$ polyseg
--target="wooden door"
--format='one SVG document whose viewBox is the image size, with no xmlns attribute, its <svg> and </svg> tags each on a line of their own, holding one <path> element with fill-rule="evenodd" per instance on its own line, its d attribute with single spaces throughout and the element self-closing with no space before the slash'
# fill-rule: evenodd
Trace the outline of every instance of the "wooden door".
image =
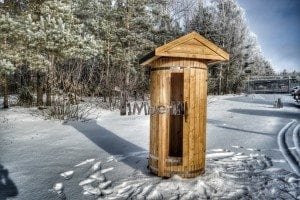
<svg viewBox="0 0 300 200">
<path fill-rule="evenodd" d="M 183 123 L 183 166 L 188 166 L 188 171 L 193 171 L 204 168 L 205 163 L 206 123 L 206 109 L 207 87 L 207 72 L 206 67 L 203 63 L 195 61 L 188 61 L 186 66 L 191 66 L 184 69 L 184 91 L 185 113 Z"/>
</svg>

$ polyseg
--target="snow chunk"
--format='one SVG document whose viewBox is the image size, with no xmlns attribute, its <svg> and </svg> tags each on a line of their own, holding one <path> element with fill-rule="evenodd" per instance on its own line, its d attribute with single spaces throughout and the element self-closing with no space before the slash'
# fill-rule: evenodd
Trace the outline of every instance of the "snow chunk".
<svg viewBox="0 0 300 200">
<path fill-rule="evenodd" d="M 285 163 L 286 161 L 282 159 L 273 159 L 270 161 L 277 163 Z"/>
<path fill-rule="evenodd" d="M 90 178 L 95 179 L 98 181 L 103 182 L 107 179 L 106 178 L 105 175 L 98 171 L 98 172 L 95 173 L 90 176 Z"/>
<path fill-rule="evenodd" d="M 156 190 L 153 190 L 146 198 L 146 200 L 158 200 L 163 199 L 163 197 L 161 193 Z"/>
<path fill-rule="evenodd" d="M 111 156 L 107 158 L 106 162 L 108 163 L 114 161 L 118 161 L 113 157 L 115 156 Z"/>
<path fill-rule="evenodd" d="M 208 151 L 212 152 L 225 152 L 225 150 L 223 149 L 213 149 Z"/>
<path fill-rule="evenodd" d="M 104 174 L 108 172 L 113 170 L 114 168 L 112 166 L 111 168 L 103 169 L 101 171 L 102 174 Z"/>
<path fill-rule="evenodd" d="M 85 185 L 83 186 L 84 194 L 87 195 L 95 195 L 100 196 L 101 194 L 101 190 L 99 188 L 91 186 L 92 185 Z"/>
<path fill-rule="evenodd" d="M 100 161 L 96 163 L 91 167 L 93 168 L 91 168 L 93 172 L 97 171 L 101 169 L 101 161 Z"/>
<path fill-rule="evenodd" d="M 107 189 L 110 185 L 111 187 L 111 183 L 113 182 L 109 181 L 105 181 L 107 182 L 100 183 L 99 186 L 100 189 Z"/>
<path fill-rule="evenodd" d="M 103 195 L 108 195 L 113 193 L 113 190 L 111 189 L 105 189 L 101 191 Z"/>
<path fill-rule="evenodd" d="M 298 179 L 294 177 L 289 177 L 287 181 L 287 182 L 292 183 L 296 183 L 294 182 L 300 181 L 300 178 Z"/>
<path fill-rule="evenodd" d="M 236 153 L 232 152 L 223 152 L 221 153 L 214 153 L 208 154 L 207 153 L 206 158 L 211 159 L 220 159 L 224 158 L 231 157 Z"/>
<path fill-rule="evenodd" d="M 95 179 L 87 178 L 89 179 L 84 180 L 80 182 L 79 181 L 79 186 L 83 186 L 94 182 L 97 180 Z"/>
<path fill-rule="evenodd" d="M 60 176 L 64 177 L 67 181 L 68 180 L 71 179 L 74 173 L 74 171 L 70 170 L 71 171 L 67 171 L 65 172 L 60 174 Z"/>
<path fill-rule="evenodd" d="M 62 191 L 63 187 L 63 183 L 55 183 L 53 187 L 53 190 L 59 193 Z"/>
<path fill-rule="evenodd" d="M 119 194 L 123 194 L 130 190 L 130 189 L 133 187 L 129 185 L 125 187 L 118 190 L 117 193 Z M 124 182 L 123 185 L 125 185 Z"/>
<path fill-rule="evenodd" d="M 74 166 L 74 167 L 78 167 L 84 165 L 95 161 L 95 159 L 88 159 L 84 161 Z"/>
<path fill-rule="evenodd" d="M 283 170 L 284 169 L 273 167 L 269 168 L 265 171 L 267 171 L 272 173 L 276 172 L 279 172 Z"/>
<path fill-rule="evenodd" d="M 246 193 L 247 195 L 247 191 L 244 189 L 236 189 L 238 190 L 229 193 L 227 197 L 229 199 L 239 199 L 245 196 Z"/>
</svg>

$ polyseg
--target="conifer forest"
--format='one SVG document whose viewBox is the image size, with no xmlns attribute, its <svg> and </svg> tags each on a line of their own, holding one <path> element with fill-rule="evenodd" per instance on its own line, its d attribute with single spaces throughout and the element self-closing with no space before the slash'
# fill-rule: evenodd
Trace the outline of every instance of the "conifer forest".
<svg viewBox="0 0 300 200">
<path fill-rule="evenodd" d="M 269 199 L 300 200 L 300 39 L 300 0 L 0 0 L 0 200 L 94 200 L 107 199 L 121 200 L 125 199 L 138 200 L 208 200 L 225 199 L 232 200 Z"/>
<path fill-rule="evenodd" d="M 139 66 L 139 59 L 155 48 L 192 31 L 196 31 L 219 46 L 230 54 L 230 61 L 220 64 L 212 64 L 209 68 L 208 91 L 212 94 L 221 94 L 238 93 L 242 91 L 247 74 L 256 75 L 270 75 L 274 73 L 270 64 L 263 56 L 255 35 L 248 29 L 244 11 L 235 0 L 215 0 L 211 1 L 195 0 L 161 0 L 157 1 L 135 0 L 45 0 L 5 0 L 0 3 L 0 54 L 1 92 L 4 97 L 4 107 L 8 107 L 8 97 L 11 93 L 17 95 L 18 104 L 44 106 L 65 105 L 66 101 L 71 104 L 75 104 L 84 97 L 92 96 L 100 98 L 111 106 L 121 94 L 125 94 L 126 98 L 132 97 L 144 99 L 149 92 L 149 69 Z"/>
</svg>

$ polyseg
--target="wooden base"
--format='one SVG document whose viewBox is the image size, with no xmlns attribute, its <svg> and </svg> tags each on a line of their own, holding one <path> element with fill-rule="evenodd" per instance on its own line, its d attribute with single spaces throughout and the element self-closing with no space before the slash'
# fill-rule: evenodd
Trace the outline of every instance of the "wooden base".
<svg viewBox="0 0 300 200">
<path fill-rule="evenodd" d="M 149 162 L 149 169 L 151 173 L 161 177 L 165 177 L 168 178 L 173 176 L 174 175 L 178 175 L 183 178 L 193 178 L 197 176 L 201 175 L 205 173 L 205 165 L 199 166 L 201 165 L 195 166 L 183 166 L 182 162 L 182 158 L 170 157 L 169 158 L 165 160 L 165 165 L 166 167 L 162 170 L 164 171 L 159 171 L 157 167 L 158 167 L 158 162 L 159 164 L 157 157 L 151 156 L 150 155 Z"/>
<path fill-rule="evenodd" d="M 203 175 L 205 173 L 205 169 L 197 169 L 199 170 L 187 171 L 181 171 L 183 172 L 177 171 L 171 171 L 165 170 L 165 171 L 161 177 L 169 178 L 173 176 L 174 175 L 178 175 L 183 178 L 194 178 L 200 175 Z M 155 175 L 159 176 L 157 168 L 149 167 L 150 172 Z"/>
</svg>

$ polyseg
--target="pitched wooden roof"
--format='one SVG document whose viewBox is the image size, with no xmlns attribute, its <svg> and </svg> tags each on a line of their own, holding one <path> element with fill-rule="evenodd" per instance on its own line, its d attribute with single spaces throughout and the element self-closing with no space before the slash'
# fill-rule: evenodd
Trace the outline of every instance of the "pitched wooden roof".
<svg viewBox="0 0 300 200">
<path fill-rule="evenodd" d="M 157 48 L 152 52 L 147 55 L 140 60 L 141 65 L 144 66 L 150 65 L 150 63 L 157 59 L 161 57 L 175 57 L 192 58 L 204 60 L 207 60 L 208 62 L 223 61 L 229 60 L 229 54 L 205 38 L 196 32 L 192 32 L 188 34 Z"/>
</svg>

